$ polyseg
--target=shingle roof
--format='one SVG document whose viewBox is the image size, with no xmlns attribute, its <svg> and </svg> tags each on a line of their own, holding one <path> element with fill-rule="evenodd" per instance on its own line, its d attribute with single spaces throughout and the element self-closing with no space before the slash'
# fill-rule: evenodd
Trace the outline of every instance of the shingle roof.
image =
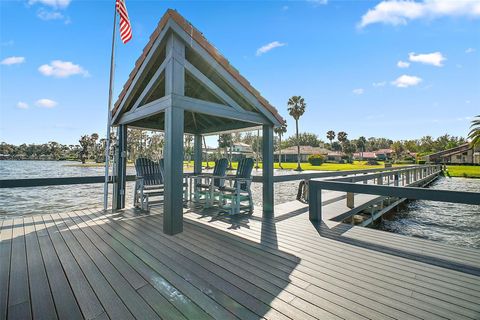
<svg viewBox="0 0 480 320">
<path fill-rule="evenodd" d="M 168 9 L 158 24 L 157 27 L 150 37 L 150 40 L 144 48 L 142 53 L 136 62 L 134 68 L 130 74 L 114 106 L 113 113 L 115 115 L 120 104 L 125 97 L 127 91 L 131 85 L 142 64 L 162 30 L 170 19 L 176 23 L 186 32 L 222 66 L 225 70 L 259 101 L 261 105 L 265 107 L 282 125 L 284 120 L 275 107 L 274 107 L 264 98 L 260 94 L 257 90 L 253 88 L 249 82 L 232 66 L 230 64 L 226 58 L 222 56 L 216 48 L 205 38 L 201 32 L 197 29 L 175 10 Z"/>
</svg>

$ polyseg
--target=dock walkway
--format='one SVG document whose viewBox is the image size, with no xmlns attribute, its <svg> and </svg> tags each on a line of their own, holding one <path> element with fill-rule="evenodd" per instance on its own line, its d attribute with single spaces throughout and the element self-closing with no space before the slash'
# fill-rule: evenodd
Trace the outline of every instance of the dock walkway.
<svg viewBox="0 0 480 320">
<path fill-rule="evenodd" d="M 175 236 L 163 235 L 161 209 L 155 209 L 149 214 L 139 214 L 130 209 L 119 213 L 104 215 L 100 209 L 4 220 L 0 220 L 0 318 L 17 319 L 41 318 L 48 319 L 212 319 L 480 319 L 480 250 L 458 248 L 443 244 L 374 230 L 326 221 L 318 227 L 310 223 L 305 208 L 287 203 L 276 207 L 277 216 L 274 221 L 265 221 L 255 216 L 238 219 L 190 209 L 185 214 L 184 232 Z"/>
</svg>

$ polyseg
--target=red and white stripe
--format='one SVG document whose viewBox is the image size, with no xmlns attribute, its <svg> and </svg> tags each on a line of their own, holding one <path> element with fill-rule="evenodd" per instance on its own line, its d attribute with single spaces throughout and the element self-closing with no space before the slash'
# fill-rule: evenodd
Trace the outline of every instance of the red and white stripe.
<svg viewBox="0 0 480 320">
<path fill-rule="evenodd" d="M 124 44 L 131 40 L 132 36 L 131 26 L 126 7 L 125 2 L 125 0 L 116 0 L 116 9 L 120 17 L 120 35 L 121 39 Z"/>
</svg>

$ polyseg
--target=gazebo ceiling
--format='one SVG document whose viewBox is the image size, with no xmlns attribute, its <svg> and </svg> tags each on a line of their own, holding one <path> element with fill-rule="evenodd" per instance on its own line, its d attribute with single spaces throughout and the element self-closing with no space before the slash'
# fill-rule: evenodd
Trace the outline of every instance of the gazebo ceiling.
<svg viewBox="0 0 480 320">
<path fill-rule="evenodd" d="M 203 35 L 174 10 L 168 10 L 161 20 L 136 64 L 127 81 L 112 112 L 114 125 L 125 124 L 138 127 L 164 130 L 164 112 L 166 108 L 175 107 L 184 109 L 184 132 L 205 134 L 267 125 L 277 126 L 284 121 L 275 109 L 253 88 L 203 36 Z M 171 92 L 171 82 L 166 82 L 166 72 L 173 72 L 169 79 L 176 79 L 177 91 Z M 168 69 L 173 63 L 180 67 Z"/>
</svg>

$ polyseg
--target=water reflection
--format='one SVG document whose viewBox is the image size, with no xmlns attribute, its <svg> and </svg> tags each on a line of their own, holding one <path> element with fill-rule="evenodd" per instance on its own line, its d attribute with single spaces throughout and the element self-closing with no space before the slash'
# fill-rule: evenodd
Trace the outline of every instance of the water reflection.
<svg viewBox="0 0 480 320">
<path fill-rule="evenodd" d="M 406 235 L 440 241 L 459 246 L 480 248 L 480 206 L 421 200 L 408 203 L 405 208 L 391 216 L 389 220 L 383 220 L 379 227 L 381 229 Z M 440 178 L 430 186 L 432 189 L 455 190 L 459 191 L 480 192 L 480 179 L 454 178 Z"/>
</svg>

